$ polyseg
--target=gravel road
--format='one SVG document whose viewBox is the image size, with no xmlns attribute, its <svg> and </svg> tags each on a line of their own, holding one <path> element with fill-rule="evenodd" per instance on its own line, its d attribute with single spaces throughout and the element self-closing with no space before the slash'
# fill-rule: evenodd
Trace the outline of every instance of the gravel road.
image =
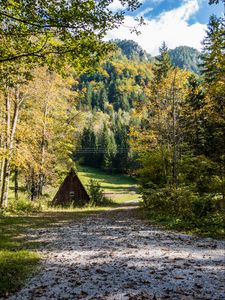
<svg viewBox="0 0 225 300">
<path fill-rule="evenodd" d="M 37 299 L 41 300 L 50 299 L 116 299 L 120 300 L 163 299 L 180 299 L 185 300 L 196 299 L 225 300 L 225 241 L 219 241 L 208 238 L 200 238 L 184 234 L 171 232 L 146 224 L 133 217 L 132 209 L 124 208 L 124 210 L 113 211 L 94 215 L 67 225 L 32 232 L 34 239 L 43 243 L 39 250 L 43 258 L 41 268 L 41 272 L 29 280 L 26 287 L 8 299 L 13 300 Z"/>
</svg>

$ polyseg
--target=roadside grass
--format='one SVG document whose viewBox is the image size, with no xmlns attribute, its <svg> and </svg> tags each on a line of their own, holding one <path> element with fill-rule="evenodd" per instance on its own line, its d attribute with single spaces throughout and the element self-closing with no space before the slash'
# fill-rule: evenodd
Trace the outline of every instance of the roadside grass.
<svg viewBox="0 0 225 300">
<path fill-rule="evenodd" d="M 87 207 L 82 209 L 80 208 L 73 209 L 69 208 L 68 209 L 52 208 L 47 211 L 36 214 L 26 215 L 18 215 L 0 214 L 0 297 L 5 297 L 18 290 L 31 275 L 38 270 L 38 263 L 40 259 L 40 256 L 37 251 L 40 243 L 31 238 L 31 231 L 28 229 L 47 228 L 68 223 L 78 221 L 82 218 L 86 217 L 91 214 L 95 214 L 109 209 L 109 207 L 97 207 L 95 208 Z"/>
<path fill-rule="evenodd" d="M 189 218 L 183 219 L 178 217 L 172 216 L 168 216 L 160 214 L 155 213 L 144 208 L 139 208 L 138 216 L 152 225 L 161 225 L 164 229 L 173 230 L 203 237 L 209 237 L 217 239 L 225 239 L 225 216 L 221 213 L 216 213 L 212 215 L 207 216 L 203 218 Z"/>
<path fill-rule="evenodd" d="M 90 180 L 91 179 L 97 180 L 100 184 L 104 192 L 105 196 L 111 199 L 115 202 L 118 203 L 129 201 L 140 200 L 140 195 L 138 192 L 138 186 L 136 180 L 126 175 L 114 174 L 110 174 L 104 171 L 98 169 L 87 167 L 78 167 L 78 174 L 80 179 L 87 188 Z"/>
</svg>

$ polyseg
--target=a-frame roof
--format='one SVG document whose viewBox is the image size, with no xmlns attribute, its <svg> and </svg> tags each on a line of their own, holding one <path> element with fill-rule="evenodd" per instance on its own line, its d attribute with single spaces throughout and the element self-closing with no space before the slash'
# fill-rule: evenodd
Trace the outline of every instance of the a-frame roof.
<svg viewBox="0 0 225 300">
<path fill-rule="evenodd" d="M 52 205 L 68 206 L 68 205 L 72 204 L 76 206 L 81 206 L 89 202 L 90 198 L 86 190 L 80 180 L 74 169 L 70 169 L 72 170 L 70 171 L 61 185 L 52 202 Z"/>
</svg>

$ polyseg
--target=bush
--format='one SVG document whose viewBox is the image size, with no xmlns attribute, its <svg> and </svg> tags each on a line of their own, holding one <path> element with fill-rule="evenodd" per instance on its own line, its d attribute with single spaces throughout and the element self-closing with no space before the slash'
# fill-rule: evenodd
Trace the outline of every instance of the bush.
<svg viewBox="0 0 225 300">
<path fill-rule="evenodd" d="M 162 214 L 168 215 L 185 216 L 190 215 L 192 211 L 192 203 L 196 198 L 195 194 L 187 187 L 181 187 L 176 189 L 170 186 L 162 188 L 154 189 L 143 189 L 143 200 L 144 206 L 156 212 L 160 212 Z"/>
<path fill-rule="evenodd" d="M 94 206 L 99 206 L 108 205 L 112 204 L 112 201 L 104 196 L 103 190 L 102 190 L 100 185 L 98 181 L 94 180 L 91 179 L 89 182 L 89 193 L 91 201 L 91 205 Z"/>
<path fill-rule="evenodd" d="M 213 201 L 211 196 L 206 196 L 204 197 L 200 197 L 193 201 L 192 206 L 192 211 L 195 217 L 199 217 L 200 218 L 205 217 L 214 212 L 215 212 L 215 205 Z"/>
<path fill-rule="evenodd" d="M 42 206 L 40 202 L 41 201 L 36 201 L 32 202 L 31 200 L 24 198 L 20 198 L 18 201 L 14 200 L 9 201 L 8 206 L 6 209 L 6 211 L 14 213 L 36 213 L 42 211 Z"/>
</svg>

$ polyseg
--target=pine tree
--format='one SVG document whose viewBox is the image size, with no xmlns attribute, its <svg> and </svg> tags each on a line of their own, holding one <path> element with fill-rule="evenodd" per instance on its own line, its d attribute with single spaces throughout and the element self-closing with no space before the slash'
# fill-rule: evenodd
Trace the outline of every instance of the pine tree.
<svg viewBox="0 0 225 300">
<path fill-rule="evenodd" d="M 156 59 L 155 65 L 153 70 L 157 81 L 158 82 L 163 78 L 164 78 L 167 76 L 168 72 L 171 68 L 172 67 L 171 63 L 171 59 L 170 59 L 168 47 L 167 47 L 165 42 L 163 42 L 161 47 L 159 48 L 160 54 Z"/>
<path fill-rule="evenodd" d="M 225 150 L 225 76 L 225 33 L 224 20 L 215 16 L 211 16 L 208 26 L 207 35 L 203 42 L 202 64 L 203 68 L 202 72 L 204 78 L 207 98 L 207 103 L 204 109 L 207 117 L 205 119 L 205 134 L 207 154 L 207 157 L 215 163 L 214 174 L 220 178 L 221 193 L 225 202 Z"/>
<path fill-rule="evenodd" d="M 106 124 L 104 124 L 104 126 L 102 134 L 102 150 L 103 154 L 102 159 L 102 168 L 106 170 L 112 170 L 112 163 L 114 158 L 116 154 L 116 145 L 114 136 L 113 132 L 110 131 Z"/>
<path fill-rule="evenodd" d="M 219 80 L 224 79 L 225 73 L 225 33 L 224 20 L 213 15 L 210 19 L 208 26 L 207 35 L 203 41 L 203 50 L 201 58 L 202 58 L 202 72 L 206 80 L 210 84 L 215 84 Z"/>
</svg>

